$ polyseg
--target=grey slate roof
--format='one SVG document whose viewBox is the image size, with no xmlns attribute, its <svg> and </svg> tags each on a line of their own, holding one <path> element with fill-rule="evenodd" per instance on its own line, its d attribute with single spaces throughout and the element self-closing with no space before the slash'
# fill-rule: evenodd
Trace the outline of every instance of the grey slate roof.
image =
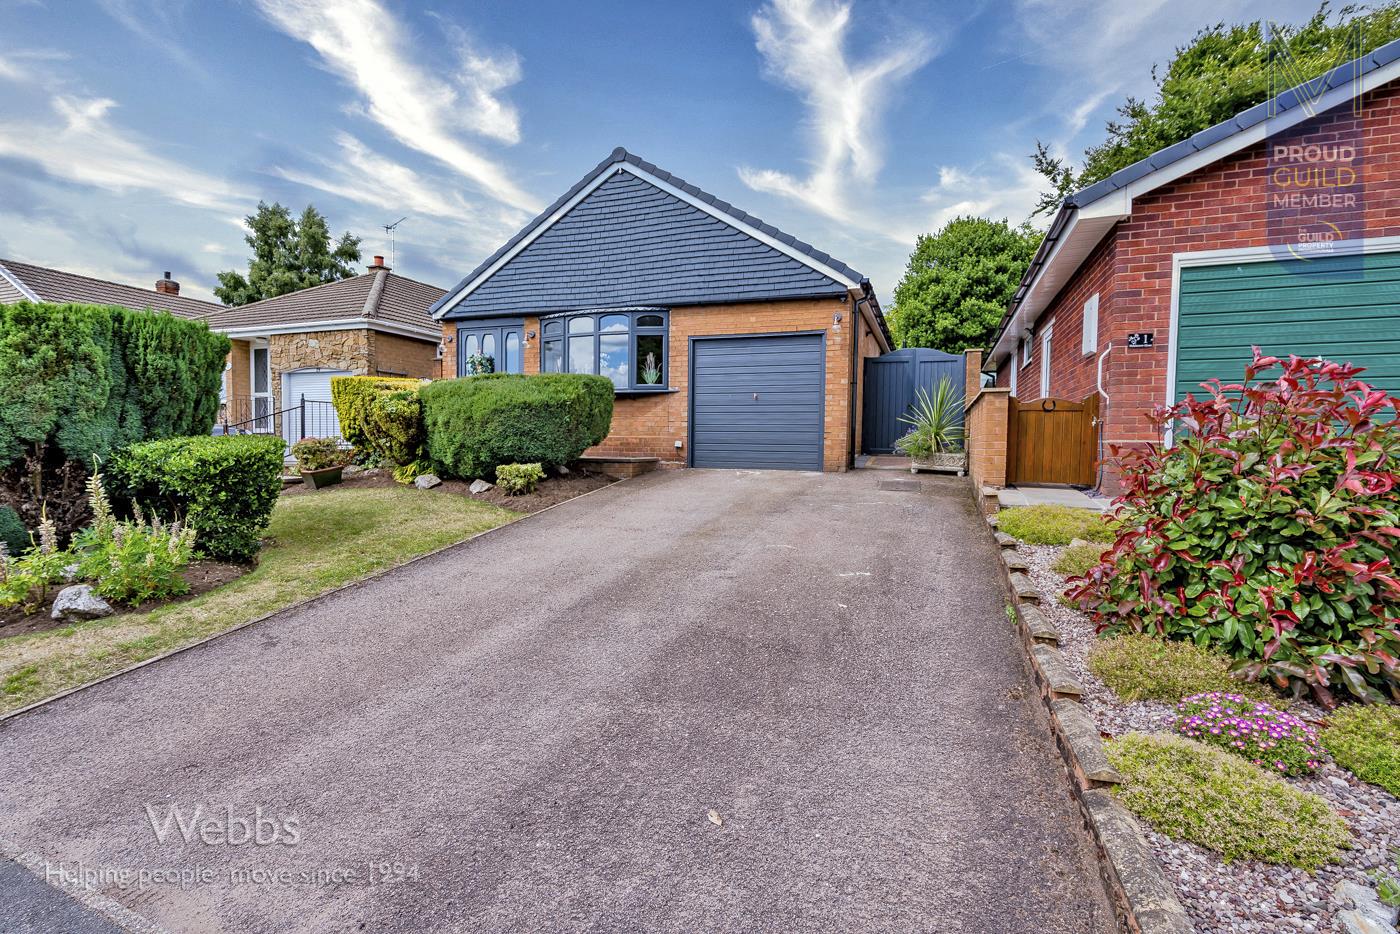
<svg viewBox="0 0 1400 934">
<path fill-rule="evenodd" d="M 617 166 L 626 162 L 681 190 L 733 220 L 754 227 L 806 257 L 860 283 L 865 277 L 849 266 L 619 147 L 540 215 L 470 273 L 432 309 L 437 310 L 543 224 L 552 215 L 604 172 L 614 173 L 443 316 L 451 319 L 526 312 L 545 313 L 591 307 L 703 304 L 842 294 L 845 285 Z"/>
<path fill-rule="evenodd" d="M 375 268 L 358 276 L 231 308 L 221 306 L 206 318 L 213 329 L 222 330 L 277 326 L 298 323 L 363 318 L 367 321 L 381 321 L 436 333 L 440 328 L 429 315 L 428 308 L 445 294 L 440 288 L 392 273 L 385 267 Z"/>
<path fill-rule="evenodd" d="M 0 266 L 43 301 L 55 303 L 76 303 L 119 306 L 137 310 L 153 309 L 168 312 L 183 318 L 200 319 L 225 307 L 219 304 L 85 276 L 60 270 L 0 258 Z M 23 297 L 0 275 L 0 301 L 16 301 Z"/>
</svg>

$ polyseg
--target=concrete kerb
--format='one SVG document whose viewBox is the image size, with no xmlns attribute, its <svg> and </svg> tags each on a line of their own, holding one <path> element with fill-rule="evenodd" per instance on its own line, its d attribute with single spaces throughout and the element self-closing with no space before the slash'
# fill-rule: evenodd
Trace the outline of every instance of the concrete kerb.
<svg viewBox="0 0 1400 934">
<path fill-rule="evenodd" d="M 1085 824 L 1096 845 L 1102 879 L 1124 927 L 1134 934 L 1190 934 L 1195 930 L 1132 815 L 1122 808 L 1107 790 L 1124 780 L 1108 761 L 1098 729 L 1081 702 L 1083 689 L 1070 671 L 1058 649 L 1059 635 L 1039 607 L 1041 596 L 1026 572 L 1026 562 L 1015 552 L 1017 541 L 988 523 L 1000 550 L 1005 580 L 1026 657 L 1048 715 L 1054 737 Z"/>
<path fill-rule="evenodd" d="M 64 698 L 201 646 L 241 630 L 372 582 L 383 576 L 414 564 L 469 545 L 483 537 L 517 525 L 560 507 L 592 495 L 613 489 L 633 478 L 624 478 L 534 512 L 425 553 L 323 592 L 293 603 L 167 652 L 139 662 L 97 679 L 68 689 L 12 711 L 0 714 L 0 723 L 43 707 Z"/>
</svg>

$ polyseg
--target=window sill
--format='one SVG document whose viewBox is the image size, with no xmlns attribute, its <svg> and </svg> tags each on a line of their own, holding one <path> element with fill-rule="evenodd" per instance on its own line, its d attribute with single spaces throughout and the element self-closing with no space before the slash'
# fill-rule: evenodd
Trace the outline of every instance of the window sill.
<svg viewBox="0 0 1400 934">
<path fill-rule="evenodd" d="M 624 397 L 645 396 L 666 394 L 679 392 L 677 388 L 661 387 L 653 389 L 644 389 L 640 388 L 632 389 L 628 389 L 614 388 L 615 396 Z"/>
</svg>

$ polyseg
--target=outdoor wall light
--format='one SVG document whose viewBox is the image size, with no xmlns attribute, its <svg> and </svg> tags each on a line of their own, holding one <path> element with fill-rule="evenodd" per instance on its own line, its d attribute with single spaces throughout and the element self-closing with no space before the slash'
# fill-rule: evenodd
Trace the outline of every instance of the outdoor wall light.
<svg viewBox="0 0 1400 934">
<path fill-rule="evenodd" d="M 838 312 L 833 315 L 833 323 L 838 324 L 843 320 L 843 314 L 840 312 Z"/>
<path fill-rule="evenodd" d="M 527 340 L 533 340 L 536 336 L 536 330 L 531 329 L 526 332 L 526 336 Z"/>
</svg>

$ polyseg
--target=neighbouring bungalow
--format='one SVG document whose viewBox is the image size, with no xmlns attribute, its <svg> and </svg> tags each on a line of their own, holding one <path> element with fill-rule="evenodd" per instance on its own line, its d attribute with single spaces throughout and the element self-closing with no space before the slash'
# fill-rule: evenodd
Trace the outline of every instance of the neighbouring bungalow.
<svg viewBox="0 0 1400 934">
<path fill-rule="evenodd" d="M 169 271 L 149 289 L 12 260 L 0 259 L 0 305 L 22 301 L 43 302 L 59 304 L 88 304 L 125 307 L 134 310 L 152 310 L 168 312 L 182 318 L 201 319 L 224 307 L 216 303 L 180 296 L 180 283 L 173 279 Z"/>
<path fill-rule="evenodd" d="M 443 347 L 442 376 L 466 375 L 474 355 L 491 356 L 496 371 L 600 373 L 612 379 L 617 396 L 611 435 L 590 456 L 678 466 L 846 470 L 860 450 L 862 359 L 890 350 L 888 331 L 870 281 L 847 265 L 619 148 L 433 305 Z"/>
<path fill-rule="evenodd" d="M 1393 393 L 1400 392 L 1400 45 L 1398 40 L 1128 167 L 1065 199 L 1010 306 L 985 362 L 998 388 L 983 392 L 969 412 L 974 476 L 985 486 L 1058 481 L 1115 491 L 1119 485 L 1107 448 L 1164 441 L 1146 416 L 1153 407 L 1178 401 L 1208 379 L 1239 382 L 1254 345 L 1274 355 L 1319 356 L 1366 366 L 1365 378 Z M 1040 409 L 1090 400 L 1080 433 L 1059 440 L 1061 454 L 1040 459 L 1030 448 L 1048 439 L 1025 437 L 1029 422 L 1016 423 L 1017 408 L 1042 419 Z M 1085 472 L 1063 450 L 1083 444 Z"/>
<path fill-rule="evenodd" d="M 345 375 L 432 378 L 438 374 L 439 327 L 429 314 L 430 307 L 445 294 L 442 289 L 393 273 L 378 255 L 365 274 L 236 307 L 215 306 L 205 317 L 211 328 L 234 340 L 225 379 L 225 405 L 220 424 L 233 431 L 273 431 L 293 442 L 304 436 L 334 436 L 340 434 L 330 397 L 330 378 Z"/>
</svg>

